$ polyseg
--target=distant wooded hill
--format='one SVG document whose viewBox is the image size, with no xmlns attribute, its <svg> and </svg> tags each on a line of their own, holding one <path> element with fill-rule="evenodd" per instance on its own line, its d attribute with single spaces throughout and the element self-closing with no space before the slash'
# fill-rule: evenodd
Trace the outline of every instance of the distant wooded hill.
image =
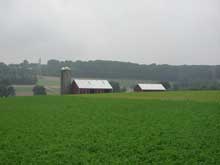
<svg viewBox="0 0 220 165">
<path fill-rule="evenodd" d="M 132 63 L 127 62 L 109 61 L 98 60 L 94 61 L 67 61 L 49 60 L 47 64 L 40 65 L 40 68 L 38 64 L 31 64 L 26 61 L 18 65 L 6 65 L 10 69 L 15 68 L 15 66 L 19 68 L 20 66 L 21 73 L 15 73 L 20 75 L 16 77 L 18 77 L 19 82 L 23 77 L 29 78 L 31 83 L 35 82 L 36 74 L 40 74 L 46 76 L 60 76 L 60 67 L 67 66 L 71 68 L 73 77 L 82 78 L 91 78 L 114 79 L 123 79 L 144 80 L 159 81 L 166 82 L 170 82 L 174 83 L 174 86 L 177 85 L 176 88 L 188 88 L 188 86 L 198 87 L 198 85 L 200 89 L 207 89 L 216 88 L 216 86 L 219 86 L 220 74 L 220 65 L 210 66 L 212 65 L 180 65 L 176 66 L 172 65 L 156 65 L 158 64 L 143 65 Z M 0 79 L 4 78 L 8 74 L 15 71 L 8 72 L 7 69 L 3 71 L 1 67 Z M 4 66 L 1 63 L 0 67 Z M 16 81 L 13 77 L 13 81 L 16 82 Z M 32 74 L 32 76 L 29 75 Z"/>
<path fill-rule="evenodd" d="M 181 65 L 177 66 L 171 65 L 158 65 L 154 64 L 146 65 L 142 65 L 133 63 L 113 61 L 104 61 L 100 60 L 92 61 L 78 61 L 74 62 L 70 61 L 65 61 L 49 60 L 47 64 L 42 66 L 42 74 L 50 76 L 60 76 L 60 67 L 67 66 L 71 68 L 73 76 L 78 77 L 104 78 L 132 79 L 148 80 L 165 81 L 177 81 L 200 80 L 215 80 L 220 79 L 220 65 L 215 66 L 205 65 Z"/>
<path fill-rule="evenodd" d="M 11 84 L 35 84 L 37 81 L 37 73 L 35 69 L 33 69 L 31 68 L 35 65 L 33 64 L 29 64 L 28 61 L 25 60 L 25 61 L 19 64 L 13 64 L 7 65 L 3 63 L 0 63 L 0 82 L 2 81 L 6 81 L 10 83 Z M 36 68 L 35 66 L 34 68 Z"/>
</svg>

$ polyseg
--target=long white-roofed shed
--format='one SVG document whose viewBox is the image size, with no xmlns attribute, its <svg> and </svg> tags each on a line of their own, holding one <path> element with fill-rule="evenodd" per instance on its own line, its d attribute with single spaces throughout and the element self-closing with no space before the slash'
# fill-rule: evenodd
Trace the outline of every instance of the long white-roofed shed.
<svg viewBox="0 0 220 165">
<path fill-rule="evenodd" d="M 138 84 L 134 87 L 134 91 L 139 92 L 144 91 L 142 92 L 147 91 L 166 91 L 166 88 L 161 84 Z"/>
<path fill-rule="evenodd" d="M 95 93 L 109 93 L 113 91 L 113 89 L 109 82 L 106 80 L 95 80 L 77 79 L 73 79 L 72 84 L 72 89 L 74 94 L 78 94 Z"/>
</svg>

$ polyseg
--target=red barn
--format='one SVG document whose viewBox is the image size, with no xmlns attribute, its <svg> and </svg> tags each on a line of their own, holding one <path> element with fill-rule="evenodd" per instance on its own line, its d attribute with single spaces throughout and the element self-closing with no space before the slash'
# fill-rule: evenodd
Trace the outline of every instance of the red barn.
<svg viewBox="0 0 220 165">
<path fill-rule="evenodd" d="M 78 79 L 74 79 L 72 82 L 72 93 L 75 94 L 82 94 L 99 93 L 109 93 L 113 91 L 113 89 L 109 82 L 106 80 L 88 80 Z"/>
</svg>

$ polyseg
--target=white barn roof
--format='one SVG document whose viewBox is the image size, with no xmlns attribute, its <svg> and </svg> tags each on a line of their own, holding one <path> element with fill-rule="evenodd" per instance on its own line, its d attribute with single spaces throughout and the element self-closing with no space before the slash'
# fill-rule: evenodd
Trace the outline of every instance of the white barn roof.
<svg viewBox="0 0 220 165">
<path fill-rule="evenodd" d="M 80 88 L 91 89 L 113 89 L 109 82 L 106 80 L 91 80 L 77 79 L 72 80 L 75 81 L 76 85 Z"/>
<path fill-rule="evenodd" d="M 165 91 L 166 90 L 164 86 L 161 84 L 138 84 L 139 87 L 143 90 L 147 90 L 152 91 L 150 90 L 154 91 L 158 91 L 156 90 L 161 91 Z"/>
</svg>

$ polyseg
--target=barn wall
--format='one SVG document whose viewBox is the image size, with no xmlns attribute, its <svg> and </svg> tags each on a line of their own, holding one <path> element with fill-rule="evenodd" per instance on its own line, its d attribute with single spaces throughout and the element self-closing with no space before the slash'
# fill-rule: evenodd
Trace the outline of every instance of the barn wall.
<svg viewBox="0 0 220 165">
<path fill-rule="evenodd" d="M 76 83 L 75 82 L 74 80 L 72 83 L 72 94 L 79 94 L 79 92 L 80 92 L 78 87 Z"/>
<path fill-rule="evenodd" d="M 90 93 L 90 89 L 87 89 L 83 88 L 79 90 L 79 94 L 89 94 Z"/>
<path fill-rule="evenodd" d="M 144 92 L 166 92 L 163 90 L 141 90 Z"/>
<path fill-rule="evenodd" d="M 111 89 L 106 89 L 106 91 L 105 89 L 103 93 L 110 93 L 114 91 Z"/>
<path fill-rule="evenodd" d="M 105 89 L 87 89 L 83 88 L 79 89 L 77 85 L 74 83 L 73 82 L 72 89 L 72 94 L 88 94 L 103 93 L 111 93 L 112 91 L 113 90 Z"/>
<path fill-rule="evenodd" d="M 87 94 L 100 93 L 108 93 L 109 91 L 110 90 L 100 89 L 80 89 L 80 92 L 78 93 L 83 94 Z"/>
</svg>

